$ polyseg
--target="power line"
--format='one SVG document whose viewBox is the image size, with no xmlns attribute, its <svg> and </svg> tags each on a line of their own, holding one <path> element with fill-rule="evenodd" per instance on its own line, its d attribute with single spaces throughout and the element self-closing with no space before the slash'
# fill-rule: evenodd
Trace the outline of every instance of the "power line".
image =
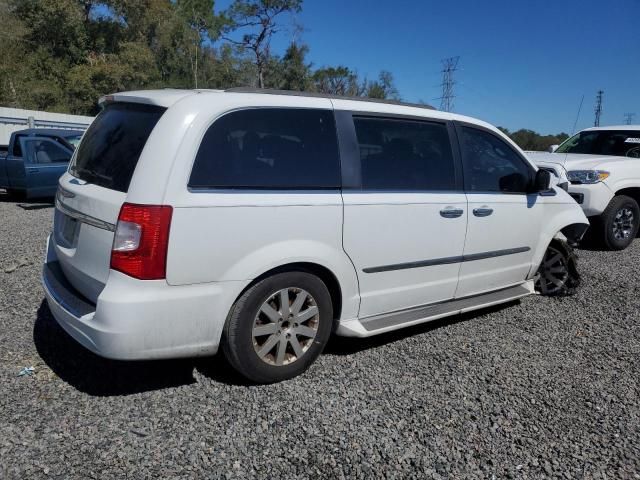
<svg viewBox="0 0 640 480">
<path fill-rule="evenodd" d="M 602 112 L 603 92 L 604 94 L 603 90 L 599 90 L 596 97 L 595 114 L 594 127 L 599 127 L 600 125 L 600 120 Z"/>
<path fill-rule="evenodd" d="M 624 116 L 625 120 L 625 124 L 630 125 L 634 124 L 633 123 L 633 121 L 636 115 L 635 113 L 625 113 Z"/>
<path fill-rule="evenodd" d="M 441 102 L 440 109 L 443 111 L 450 112 L 453 110 L 455 94 L 453 88 L 456 82 L 454 80 L 454 73 L 457 69 L 460 56 L 447 58 L 442 60 L 443 69 L 442 72 L 443 76 L 442 85 L 442 95 L 440 98 Z"/>
<path fill-rule="evenodd" d="M 575 132 L 580 115 L 581 110 L 583 105 L 584 99 L 584 95 L 583 93 L 581 100 L 574 124 L 571 133 L 571 135 L 572 137 Z"/>
</svg>

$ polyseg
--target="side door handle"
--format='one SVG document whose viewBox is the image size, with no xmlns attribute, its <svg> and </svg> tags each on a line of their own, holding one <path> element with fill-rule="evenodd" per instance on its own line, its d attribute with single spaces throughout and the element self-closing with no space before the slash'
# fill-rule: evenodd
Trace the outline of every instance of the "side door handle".
<svg viewBox="0 0 640 480">
<path fill-rule="evenodd" d="M 39 169 L 34 167 L 28 167 L 27 170 L 28 173 L 35 173 L 39 172 Z"/>
<path fill-rule="evenodd" d="M 473 209 L 473 214 L 477 217 L 486 217 L 492 214 L 493 213 L 493 209 L 485 207 L 481 207 L 483 208 L 477 208 Z"/>
<path fill-rule="evenodd" d="M 440 215 L 445 218 L 457 218 L 461 216 L 465 212 L 461 209 L 451 207 L 447 207 L 447 208 L 440 210 Z"/>
</svg>

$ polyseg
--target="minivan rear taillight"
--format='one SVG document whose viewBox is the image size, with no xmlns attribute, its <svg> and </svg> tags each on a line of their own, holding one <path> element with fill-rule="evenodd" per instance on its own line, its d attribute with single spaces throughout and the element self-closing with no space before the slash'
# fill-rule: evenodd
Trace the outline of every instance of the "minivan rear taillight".
<svg viewBox="0 0 640 480">
<path fill-rule="evenodd" d="M 111 268 L 138 279 L 148 280 L 166 279 L 166 259 L 172 213 L 172 207 L 167 206 L 142 205 L 125 203 L 120 210 L 111 254 Z"/>
</svg>

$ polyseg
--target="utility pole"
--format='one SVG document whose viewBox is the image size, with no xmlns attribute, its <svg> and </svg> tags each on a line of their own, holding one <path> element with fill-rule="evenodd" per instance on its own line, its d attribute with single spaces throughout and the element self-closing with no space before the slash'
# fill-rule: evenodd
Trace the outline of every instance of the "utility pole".
<svg viewBox="0 0 640 480">
<path fill-rule="evenodd" d="M 453 103 L 455 97 L 453 89 L 455 83 L 453 74 L 457 69 L 457 67 L 460 57 L 456 56 L 457 57 L 452 57 L 442 60 L 443 70 L 442 92 L 440 109 L 443 111 L 450 112 L 453 110 L 454 102 Z"/>
<path fill-rule="evenodd" d="M 624 116 L 626 125 L 632 125 L 633 123 L 633 121 L 636 115 L 635 113 L 625 113 Z"/>
<path fill-rule="evenodd" d="M 603 90 L 599 90 L 597 93 L 596 99 L 596 103 L 594 111 L 595 111 L 595 116 L 594 127 L 599 127 L 600 125 L 600 120 L 602 112 Z"/>
</svg>

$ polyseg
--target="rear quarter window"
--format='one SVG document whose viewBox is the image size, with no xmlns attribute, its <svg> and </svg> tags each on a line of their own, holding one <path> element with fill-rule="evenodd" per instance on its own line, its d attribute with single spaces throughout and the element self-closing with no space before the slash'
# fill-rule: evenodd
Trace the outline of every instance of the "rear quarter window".
<svg viewBox="0 0 640 480">
<path fill-rule="evenodd" d="M 337 138 L 333 114 L 330 110 L 273 108 L 260 108 L 236 111 L 224 115 L 213 124 L 205 134 L 196 156 L 189 182 L 190 188 L 249 189 L 317 189 L 340 188 L 340 171 Z"/>
<path fill-rule="evenodd" d="M 96 118 L 87 131 L 77 149 L 77 153 L 69 169 L 69 174 L 86 181 L 107 188 L 123 192 L 127 192 L 141 153 L 153 129 L 166 109 L 162 107 L 130 103 L 113 103 L 106 106 Z"/>
</svg>

